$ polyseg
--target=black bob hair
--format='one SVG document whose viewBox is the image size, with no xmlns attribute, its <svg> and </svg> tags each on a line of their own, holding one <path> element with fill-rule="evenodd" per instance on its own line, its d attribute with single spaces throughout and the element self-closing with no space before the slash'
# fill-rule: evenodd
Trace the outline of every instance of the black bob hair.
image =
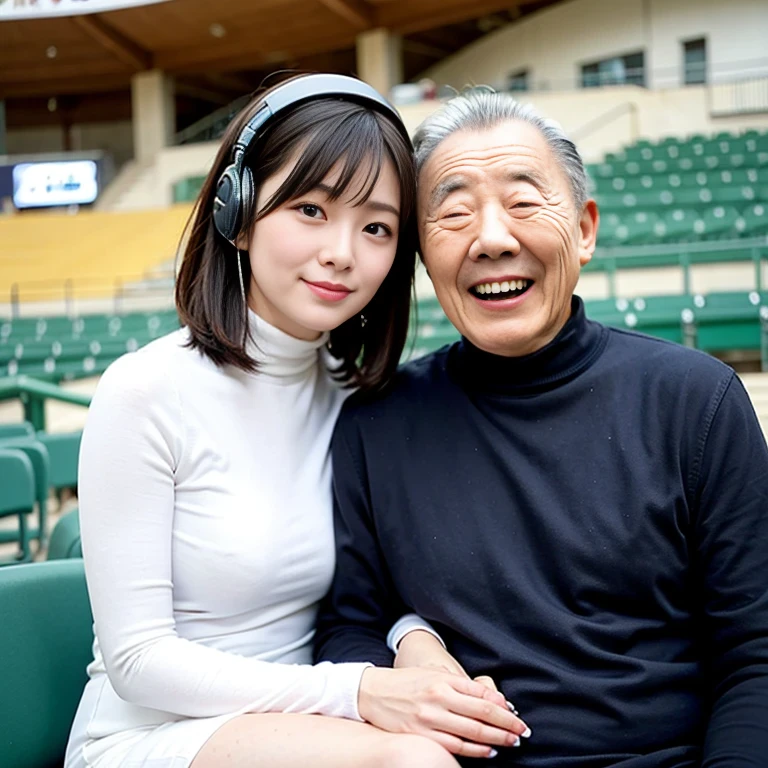
<svg viewBox="0 0 768 768">
<path fill-rule="evenodd" d="M 394 374 L 405 343 L 409 321 L 417 245 L 415 221 L 416 176 L 412 148 L 393 118 L 374 108 L 338 97 L 323 97 L 296 105 L 267 124 L 265 132 L 249 146 L 243 163 L 252 169 L 256 197 L 261 184 L 298 155 L 293 171 L 261 211 L 244 211 L 240 233 L 248 233 L 255 222 L 280 206 L 315 189 L 337 164 L 341 170 L 330 197 L 337 200 L 349 187 L 361 167 L 370 169 L 366 183 L 358 190 L 349 190 L 355 204 L 363 204 L 372 192 L 384 163 L 391 160 L 400 185 L 400 223 L 398 244 L 393 266 L 376 294 L 363 310 L 365 325 L 357 314 L 330 333 L 330 349 L 340 365 L 333 374 L 347 385 L 367 390 L 379 390 Z M 231 161 L 231 148 L 246 123 L 253 117 L 268 90 L 260 91 L 226 129 L 220 148 L 198 198 L 187 228 L 187 239 L 176 284 L 175 298 L 180 321 L 189 329 L 191 345 L 220 366 L 229 364 L 248 372 L 258 371 L 257 362 L 247 353 L 248 324 L 241 297 L 236 249 L 216 230 L 212 214 L 217 181 Z M 244 285 L 250 284 L 250 266 L 247 256 L 241 259 Z"/>
</svg>

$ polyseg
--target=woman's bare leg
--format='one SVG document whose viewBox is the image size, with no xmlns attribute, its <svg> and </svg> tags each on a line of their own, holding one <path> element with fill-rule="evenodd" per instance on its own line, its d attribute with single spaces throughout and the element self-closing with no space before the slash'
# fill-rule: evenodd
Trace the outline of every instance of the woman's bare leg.
<svg viewBox="0 0 768 768">
<path fill-rule="evenodd" d="M 455 768 L 459 765 L 450 754 L 438 744 L 420 736 L 388 733 L 365 723 L 323 716 L 284 714 L 250 714 L 237 717 L 224 725 L 205 744 L 192 763 L 191 768 Z"/>
</svg>

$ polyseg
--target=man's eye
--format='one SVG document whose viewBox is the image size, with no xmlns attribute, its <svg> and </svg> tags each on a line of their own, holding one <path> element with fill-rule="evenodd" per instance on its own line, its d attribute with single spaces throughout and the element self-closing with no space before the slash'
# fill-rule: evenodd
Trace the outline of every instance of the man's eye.
<svg viewBox="0 0 768 768">
<path fill-rule="evenodd" d="M 515 203 L 514 203 L 512 207 L 517 208 L 530 208 L 535 206 L 535 203 L 527 201 L 519 201 Z"/>
</svg>

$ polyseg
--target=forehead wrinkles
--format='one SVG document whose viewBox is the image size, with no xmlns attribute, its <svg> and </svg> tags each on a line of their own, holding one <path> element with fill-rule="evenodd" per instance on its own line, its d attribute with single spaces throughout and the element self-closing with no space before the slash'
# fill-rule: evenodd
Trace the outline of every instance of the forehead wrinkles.
<svg viewBox="0 0 768 768">
<path fill-rule="evenodd" d="M 427 195 L 428 208 L 433 208 L 435 202 L 433 198 L 435 192 L 439 192 L 439 187 L 447 180 L 449 190 L 454 176 L 458 181 L 465 181 L 468 187 L 481 184 L 486 174 L 490 174 L 493 181 L 510 181 L 516 176 L 529 177 L 545 197 L 549 197 L 553 192 L 546 163 L 546 158 L 542 158 L 541 150 L 526 144 L 513 144 L 506 142 L 488 147 L 467 149 L 461 146 L 445 149 L 439 148 L 423 169 L 420 190 L 423 199 Z"/>
</svg>

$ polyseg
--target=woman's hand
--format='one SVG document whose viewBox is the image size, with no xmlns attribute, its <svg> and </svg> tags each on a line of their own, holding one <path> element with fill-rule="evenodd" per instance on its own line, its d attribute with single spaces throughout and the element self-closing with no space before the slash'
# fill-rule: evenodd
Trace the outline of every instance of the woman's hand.
<svg viewBox="0 0 768 768">
<path fill-rule="evenodd" d="M 421 630 L 412 630 L 404 636 L 397 647 L 397 652 L 394 663 L 395 668 L 405 668 L 420 667 L 438 669 L 465 677 L 469 677 L 464 669 L 435 636 L 429 632 Z"/>
<path fill-rule="evenodd" d="M 513 746 L 519 744 L 519 736 L 528 731 L 526 724 L 510 711 L 503 696 L 482 683 L 471 680 L 465 676 L 436 669 L 419 668 L 391 669 L 372 667 L 364 671 L 361 681 L 358 704 L 360 716 L 368 722 L 386 731 L 415 734 L 431 738 L 452 753 L 468 757 L 489 757 L 495 753 L 488 745 Z"/>
</svg>

